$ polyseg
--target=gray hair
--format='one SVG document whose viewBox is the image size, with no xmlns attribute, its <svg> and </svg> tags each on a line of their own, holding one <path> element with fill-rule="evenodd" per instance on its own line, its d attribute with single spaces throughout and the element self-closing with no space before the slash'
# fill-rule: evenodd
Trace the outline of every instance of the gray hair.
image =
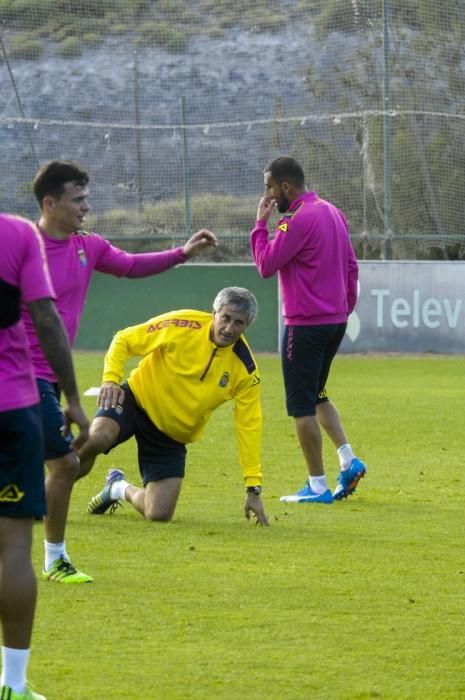
<svg viewBox="0 0 465 700">
<path fill-rule="evenodd" d="M 235 310 L 246 314 L 248 325 L 249 325 L 255 320 L 257 313 L 257 301 L 255 296 L 247 289 L 235 286 L 225 288 L 220 291 L 215 298 L 213 304 L 213 311 L 218 312 L 223 306 L 228 305 L 232 306 Z"/>
</svg>

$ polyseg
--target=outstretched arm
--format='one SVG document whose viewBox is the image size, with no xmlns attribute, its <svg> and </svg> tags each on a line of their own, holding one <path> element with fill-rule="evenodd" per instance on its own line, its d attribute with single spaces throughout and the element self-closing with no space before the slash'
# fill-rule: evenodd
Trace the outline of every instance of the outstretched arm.
<svg viewBox="0 0 465 700">
<path fill-rule="evenodd" d="M 160 273 L 176 265 L 184 263 L 188 259 L 194 256 L 210 252 L 217 246 L 218 242 L 215 234 L 205 229 L 201 229 L 192 235 L 188 240 L 183 247 L 180 247 L 169 250 L 149 253 L 137 253 L 130 256 L 132 263 L 130 270 L 124 273 L 126 277 L 133 278 L 140 278 Z"/>
<path fill-rule="evenodd" d="M 45 298 L 30 302 L 28 306 L 41 347 L 49 363 L 57 377 L 61 388 L 67 400 L 68 405 L 65 411 L 65 429 L 68 433 L 72 422 L 79 427 L 79 435 L 74 442 L 76 450 L 88 439 L 89 422 L 80 404 L 77 386 L 69 342 L 66 332 L 52 300 Z"/>
</svg>

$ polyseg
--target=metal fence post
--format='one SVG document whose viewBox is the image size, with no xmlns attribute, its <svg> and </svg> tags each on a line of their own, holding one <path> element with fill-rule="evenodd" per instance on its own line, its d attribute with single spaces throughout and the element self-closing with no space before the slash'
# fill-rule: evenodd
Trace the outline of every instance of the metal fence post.
<svg viewBox="0 0 465 700">
<path fill-rule="evenodd" d="M 181 114 L 183 138 L 183 149 L 182 153 L 183 175 L 184 199 L 184 210 L 185 232 L 186 238 L 189 238 L 191 234 L 191 215 L 190 192 L 189 170 L 188 147 L 187 122 L 186 119 L 186 103 L 185 96 L 181 96 Z"/>
<path fill-rule="evenodd" d="M 392 125 L 391 120 L 390 69 L 389 58 L 390 60 L 389 31 L 389 0 L 383 0 L 383 54 L 384 58 L 383 69 L 384 76 L 383 87 L 384 160 L 384 233 L 383 258 L 387 260 L 392 259 L 392 238 L 393 234 L 392 223 L 392 192 L 391 188 L 392 180 L 391 146 L 391 131 Z"/>
<path fill-rule="evenodd" d="M 135 132 L 136 160 L 136 172 L 135 177 L 139 212 L 142 213 L 143 209 L 144 192 L 143 181 L 141 137 L 141 132 L 140 127 L 141 123 L 140 116 L 140 92 L 139 75 L 138 54 L 137 50 L 134 50 L 134 60 L 133 64 L 134 82 L 134 110 L 136 127 Z"/>
</svg>

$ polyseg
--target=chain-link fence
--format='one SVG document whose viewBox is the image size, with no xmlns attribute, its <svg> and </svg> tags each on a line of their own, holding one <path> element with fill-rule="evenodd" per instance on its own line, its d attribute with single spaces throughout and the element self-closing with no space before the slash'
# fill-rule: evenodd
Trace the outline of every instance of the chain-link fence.
<svg viewBox="0 0 465 700">
<path fill-rule="evenodd" d="M 92 212 L 87 225 L 133 249 L 164 247 L 185 239 L 188 232 L 205 225 L 220 235 L 219 259 L 241 260 L 249 258 L 248 237 L 263 186 L 263 167 L 272 157 L 285 153 L 299 158 L 307 174 L 308 186 L 343 209 L 349 218 L 354 243 L 361 258 L 422 258 L 461 259 L 465 256 L 463 216 L 465 148 L 464 69 L 465 0 L 438 4 L 428 0 L 290 0 L 249 3 L 104 0 L 73 2 L 66 0 L 3 0 L 0 5 L 2 61 L 0 65 L 0 151 L 4 165 L 0 179 L 0 208 L 34 217 L 37 210 L 29 187 L 38 165 L 52 158 L 77 160 L 90 171 Z"/>
</svg>

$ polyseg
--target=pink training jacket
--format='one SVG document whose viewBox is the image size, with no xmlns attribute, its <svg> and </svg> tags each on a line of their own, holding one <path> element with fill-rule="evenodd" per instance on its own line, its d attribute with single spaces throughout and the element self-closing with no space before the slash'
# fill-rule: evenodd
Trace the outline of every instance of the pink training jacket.
<svg viewBox="0 0 465 700">
<path fill-rule="evenodd" d="M 71 346 L 75 342 L 87 292 L 94 270 L 120 277 L 142 277 L 159 273 L 177 264 L 186 262 L 182 247 L 160 252 L 141 254 L 131 254 L 113 246 L 98 234 L 78 232 L 63 240 L 51 238 L 40 230 L 44 242 L 50 275 L 56 295 L 56 306 L 66 328 Z M 56 382 L 56 378 L 41 350 L 28 309 L 23 304 L 21 312 L 31 351 L 33 366 L 36 377 L 52 382 Z"/>
<path fill-rule="evenodd" d="M 6 214 L 0 214 L 0 399 L 0 411 L 6 411 L 29 407 L 40 402 L 33 370 L 25 329 L 20 317 L 20 303 L 25 304 L 43 299 L 54 299 L 55 295 L 50 279 L 41 238 L 34 225 L 26 219 Z"/>
<path fill-rule="evenodd" d="M 268 226 L 266 221 L 258 220 L 251 234 L 251 251 L 260 275 L 265 278 L 278 274 L 282 300 L 282 311 L 285 325 L 316 325 L 344 323 L 354 308 L 357 296 L 358 264 L 350 241 L 348 225 L 344 214 L 331 203 L 319 198 L 316 192 L 305 192 L 290 204 L 289 213 L 280 219 L 272 239 L 268 240 Z"/>
</svg>

